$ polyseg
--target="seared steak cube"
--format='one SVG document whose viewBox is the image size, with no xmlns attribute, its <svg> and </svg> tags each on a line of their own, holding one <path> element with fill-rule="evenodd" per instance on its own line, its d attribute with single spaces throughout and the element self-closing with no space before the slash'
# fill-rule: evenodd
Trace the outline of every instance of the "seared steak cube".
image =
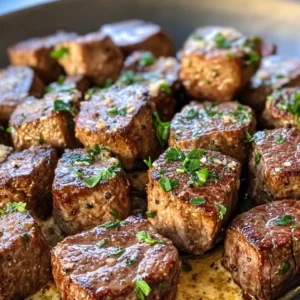
<svg viewBox="0 0 300 300">
<path fill-rule="evenodd" d="M 162 234 L 171 239 L 176 247 L 183 251 L 195 254 L 200 254 L 214 247 L 215 243 L 219 240 L 227 222 L 235 208 L 240 182 L 241 165 L 238 161 L 230 157 L 217 152 L 201 149 L 196 149 L 189 151 L 176 148 L 169 148 L 154 162 L 152 167 L 148 171 L 149 176 L 148 193 L 148 212 L 153 213 L 153 217 L 148 219 L 158 230 Z"/>
<path fill-rule="evenodd" d="M 177 250 L 169 240 L 158 234 L 152 226 L 145 220 L 135 217 L 129 217 L 124 221 L 108 222 L 95 228 L 76 235 L 68 237 L 57 245 L 52 251 L 52 261 L 53 275 L 58 289 L 64 300 L 126 299 L 163 299 L 168 300 L 175 299 L 180 269 L 180 263 Z"/>
<path fill-rule="evenodd" d="M 171 127 L 169 141 L 169 146 L 173 146 L 177 145 L 181 148 L 185 149 L 206 148 L 204 149 L 219 151 L 235 158 L 242 162 L 246 156 L 248 148 L 245 142 L 245 136 L 249 133 L 255 133 L 256 122 L 251 109 L 236 102 L 221 103 L 219 104 L 208 102 L 201 104 L 196 102 L 192 102 L 183 108 L 181 112 L 176 114 L 171 123 Z"/>
<path fill-rule="evenodd" d="M 67 92 L 71 92 L 75 90 L 77 90 L 82 93 L 86 92 L 90 86 L 89 80 L 82 75 L 80 75 L 69 77 L 65 77 L 64 75 L 60 75 L 57 81 L 53 82 L 46 87 L 46 92 L 49 93 Z"/>
<path fill-rule="evenodd" d="M 173 117 L 176 109 L 176 98 L 180 92 L 181 84 L 179 80 L 180 63 L 173 57 L 162 57 L 156 58 L 151 52 L 143 51 L 137 51 L 128 56 L 125 61 L 123 71 L 116 84 L 120 87 L 136 83 L 141 84 L 148 88 L 152 98 L 151 100 L 162 120 L 167 121 Z"/>
<path fill-rule="evenodd" d="M 0 70 L 0 122 L 6 124 L 8 121 L 10 116 L 16 107 L 18 105 L 24 101 L 27 96 L 32 95 L 38 97 L 42 96 L 44 92 L 44 84 L 41 80 L 35 73 L 32 69 L 22 66 L 11 66 L 6 69 Z"/>
<path fill-rule="evenodd" d="M 267 98 L 274 90 L 285 87 L 295 87 L 300 85 L 300 60 L 295 58 L 282 57 L 277 55 L 272 55 L 274 56 L 269 56 L 262 59 L 262 63 L 260 68 L 250 82 L 243 92 L 241 96 L 241 101 L 245 104 L 250 106 L 258 112 L 263 112 Z"/>
<path fill-rule="evenodd" d="M 263 122 L 267 128 L 278 128 L 285 127 L 289 128 L 294 127 L 300 127 L 300 118 L 299 114 L 300 100 L 300 88 L 284 88 L 275 91 L 268 97 L 268 101 L 266 103 L 266 107 L 264 111 L 262 116 Z"/>
<path fill-rule="evenodd" d="M 6 207 L 0 210 L 0 276 L 1 280 L 0 289 L 0 299 L 11 300 L 23 299 L 27 296 L 37 291 L 51 279 L 50 251 L 46 245 L 40 229 L 28 212 L 25 207 L 25 203 L 19 202 L 17 203 L 7 203 Z"/>
<path fill-rule="evenodd" d="M 251 151 L 249 161 L 250 183 L 248 192 L 249 196 L 253 199 L 256 204 L 263 204 L 275 200 L 290 199 L 300 199 L 300 155 L 299 151 L 300 137 L 300 130 L 295 128 L 290 129 L 280 128 L 281 129 L 270 130 L 262 132 L 257 132 L 254 136 L 254 140 Z"/>
<path fill-rule="evenodd" d="M 112 88 L 93 94 L 90 100 L 82 103 L 80 111 L 76 119 L 76 126 L 75 128 L 76 136 L 85 147 L 92 147 L 96 144 L 103 145 L 111 149 L 119 158 L 124 168 L 129 169 L 133 168 L 137 162 L 143 159 L 148 159 L 149 156 L 154 157 L 160 149 L 156 134 L 152 117 L 152 109 L 148 103 L 150 97 L 146 88 L 139 85 L 132 85 L 125 88 Z"/>
<path fill-rule="evenodd" d="M 115 80 L 118 76 L 123 64 L 123 56 L 120 50 L 107 35 L 98 32 L 96 33 L 91 33 L 84 36 L 81 36 L 69 41 L 63 42 L 56 46 L 56 51 L 61 51 L 61 49 L 66 49 L 67 54 L 60 58 L 59 62 L 69 76 L 82 75 L 86 76 L 89 79 L 96 85 L 103 85 L 108 78 Z"/>
<path fill-rule="evenodd" d="M 171 40 L 167 34 L 157 25 L 152 23 L 141 20 L 135 19 L 120 22 L 109 24 L 102 26 L 100 30 L 104 33 L 109 35 L 117 46 L 120 47 L 124 54 L 126 56 L 130 54 L 135 51 L 139 51 L 143 50 L 150 51 L 156 56 L 174 56 L 174 48 Z"/>
<path fill-rule="evenodd" d="M 124 173 L 120 168 L 118 159 L 112 157 L 107 149 L 97 145 L 92 149 L 87 150 L 83 149 L 70 150 L 64 153 L 61 159 L 59 159 L 52 190 L 54 205 L 54 217 L 62 230 L 68 234 L 74 234 L 107 221 L 112 221 L 118 218 L 122 220 L 126 218 L 129 214 L 130 209 L 129 184 Z"/>
<path fill-rule="evenodd" d="M 23 66 L 26 65 L 31 67 L 37 71 L 42 78 L 47 82 L 55 81 L 62 72 L 62 68 L 58 65 L 57 59 L 65 55 L 66 55 L 66 50 L 54 51 L 54 47 L 59 43 L 72 39 L 73 39 L 78 35 L 75 33 L 70 33 L 59 31 L 54 34 L 49 36 L 43 37 L 33 38 L 18 43 L 12 46 L 8 50 L 9 57 L 11 65 L 19 65 Z"/>
<path fill-rule="evenodd" d="M 11 116 L 9 123 L 14 146 L 18 149 L 24 149 L 34 145 L 45 144 L 51 145 L 57 149 L 62 150 L 66 148 L 75 148 L 78 144 L 74 135 L 74 123 L 73 118 L 77 112 L 78 100 L 78 93 L 68 92 L 70 93 L 60 93 L 46 94 L 42 100 L 30 99 L 17 107 Z"/>
<path fill-rule="evenodd" d="M 51 188 L 54 176 L 54 172 L 57 162 L 56 152 L 53 148 L 48 146 L 46 147 L 38 146 L 19 152 L 10 153 L 10 148 L 3 148 L 2 145 L 0 153 L 1 153 L 0 172 L 0 191 L 1 205 L 10 202 L 17 202 L 21 201 L 26 203 L 28 209 L 38 216 L 45 216 L 51 212 Z"/>
<path fill-rule="evenodd" d="M 233 278 L 236 282 L 243 290 L 245 295 L 252 299 L 265 300 L 278 299 L 292 288 L 299 285 L 299 276 L 300 250 L 299 246 L 300 232 L 299 228 L 300 220 L 300 201 L 285 200 L 278 202 L 259 206 L 238 216 L 229 227 L 226 234 L 223 264 L 231 273 Z"/>
<path fill-rule="evenodd" d="M 184 44 L 181 61 L 182 66 L 180 76 L 187 91 L 191 96 L 199 100 L 220 101 L 220 102 L 233 100 L 239 92 L 245 85 L 258 68 L 260 63 L 260 38 L 249 38 L 232 28 L 225 28 L 216 26 L 197 28 Z"/>
</svg>

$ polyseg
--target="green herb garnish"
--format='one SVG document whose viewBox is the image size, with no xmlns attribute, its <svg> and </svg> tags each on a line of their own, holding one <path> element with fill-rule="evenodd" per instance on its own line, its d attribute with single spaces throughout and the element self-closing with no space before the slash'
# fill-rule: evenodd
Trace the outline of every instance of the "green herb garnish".
<svg viewBox="0 0 300 300">
<path fill-rule="evenodd" d="M 6 210 L 8 213 L 15 212 L 25 213 L 27 211 L 26 207 L 26 203 L 22 202 L 10 202 L 6 204 Z"/>
<path fill-rule="evenodd" d="M 60 47 L 62 48 L 55 49 L 51 51 L 50 56 L 51 58 L 56 59 L 61 59 L 67 57 L 69 54 L 69 49 L 66 47 Z"/>
<path fill-rule="evenodd" d="M 273 219 L 273 225 L 278 226 L 285 226 L 289 225 L 294 221 L 291 215 L 287 214 L 286 215 L 277 217 L 274 221 Z"/>
<path fill-rule="evenodd" d="M 146 214 L 147 218 L 154 218 L 156 215 L 156 211 L 147 211 Z"/>
<path fill-rule="evenodd" d="M 118 247 L 114 249 L 113 252 L 112 252 L 109 254 L 115 256 L 120 254 L 124 252 L 125 251 L 123 247 Z"/>
<path fill-rule="evenodd" d="M 67 103 L 60 99 L 58 99 L 54 101 L 54 105 L 53 109 L 54 111 L 58 111 L 65 112 L 63 111 L 70 113 L 73 117 L 75 114 L 74 109 L 72 104 L 71 103 Z"/>
<path fill-rule="evenodd" d="M 118 81 L 126 86 L 131 85 L 135 83 L 139 83 L 145 81 L 145 79 L 140 75 L 130 70 L 128 71 L 122 71 Z"/>
<path fill-rule="evenodd" d="M 191 110 L 190 108 L 184 116 L 184 118 L 188 119 L 192 119 L 200 117 L 199 116 L 199 112 L 195 110 L 192 108 Z"/>
<path fill-rule="evenodd" d="M 176 146 L 173 148 L 168 148 L 165 153 L 167 163 L 171 161 L 183 161 L 185 159 L 185 155 L 181 149 Z"/>
<path fill-rule="evenodd" d="M 282 275 L 286 274 L 289 270 L 291 266 L 290 265 L 289 261 L 285 260 L 287 261 L 284 261 L 282 265 L 279 270 L 278 270 L 276 274 L 278 275 Z"/>
<path fill-rule="evenodd" d="M 165 83 L 161 83 L 159 87 L 162 92 L 166 95 L 171 95 L 171 91 L 172 92 L 170 87 L 169 87 L 168 83 L 164 82 Z"/>
<path fill-rule="evenodd" d="M 254 137 L 252 136 L 251 135 L 248 131 L 246 131 L 245 138 L 246 139 L 244 139 L 246 143 L 250 143 L 254 141 Z"/>
<path fill-rule="evenodd" d="M 254 161 L 255 159 L 255 164 L 258 165 L 261 159 L 262 155 L 258 152 L 255 154 Z"/>
<path fill-rule="evenodd" d="M 160 144 L 163 147 L 166 143 L 169 137 L 170 129 L 170 122 L 162 122 L 157 112 L 153 112 L 153 117 L 154 125 L 156 129 L 156 134 Z"/>
<path fill-rule="evenodd" d="M 214 41 L 218 48 L 224 49 L 228 49 L 231 48 L 231 44 L 229 40 L 228 41 L 222 33 L 219 33 L 215 36 Z"/>
<path fill-rule="evenodd" d="M 190 204 L 197 205 L 201 205 L 205 203 L 206 201 L 205 199 L 200 197 L 195 197 L 197 198 L 192 198 L 189 202 Z"/>
<path fill-rule="evenodd" d="M 125 107 L 120 109 L 116 107 L 108 109 L 107 108 L 107 113 L 111 116 L 126 116 L 127 112 L 127 108 Z"/>
<path fill-rule="evenodd" d="M 152 164 L 152 160 L 150 156 L 149 156 L 148 160 L 143 160 L 144 162 L 148 167 L 149 168 L 151 168 Z"/>
<path fill-rule="evenodd" d="M 135 288 L 136 294 L 139 300 L 145 300 L 147 296 L 151 293 L 151 289 L 149 285 L 148 285 L 146 281 L 142 280 L 136 280 L 135 283 Z"/>
<path fill-rule="evenodd" d="M 25 243 L 28 244 L 30 240 L 30 238 L 28 234 L 26 233 L 22 234 L 21 235 L 21 236 Z"/>
<path fill-rule="evenodd" d="M 108 242 L 108 238 L 106 238 L 102 239 L 98 244 L 97 242 L 97 247 L 100 248 L 101 248 Z"/>
<path fill-rule="evenodd" d="M 152 238 L 150 234 L 145 232 L 146 231 L 139 231 L 136 236 L 137 236 L 138 240 L 141 242 L 143 242 L 153 245 L 157 243 L 160 243 L 160 241 L 153 238 Z"/>
<path fill-rule="evenodd" d="M 139 65 L 140 67 L 144 67 L 152 65 L 155 61 L 156 58 L 155 57 L 151 52 L 146 52 L 142 54 L 140 59 L 139 61 Z"/>
<path fill-rule="evenodd" d="M 104 228 L 108 229 L 121 227 L 120 226 L 121 221 L 119 220 L 114 221 L 116 222 L 111 221 L 107 221 L 107 222 L 101 225 L 98 226 Z"/>
<path fill-rule="evenodd" d="M 215 201 L 214 203 L 217 208 L 219 208 L 219 213 L 218 215 L 219 219 L 223 220 L 221 219 L 223 219 L 225 214 L 226 214 L 227 210 L 227 208 L 223 205 L 220 203 Z"/>
<path fill-rule="evenodd" d="M 126 264 L 130 266 L 133 265 L 137 262 L 136 259 L 129 259 L 131 260 L 126 260 Z"/>
<path fill-rule="evenodd" d="M 167 178 L 164 176 L 162 176 L 158 182 L 162 188 L 165 192 L 168 192 L 178 187 L 179 181 L 178 179 L 174 178 L 175 179 L 171 178 L 172 179 Z"/>
<path fill-rule="evenodd" d="M 118 218 L 118 212 L 116 210 L 112 210 L 110 213 L 114 218 Z"/>
</svg>

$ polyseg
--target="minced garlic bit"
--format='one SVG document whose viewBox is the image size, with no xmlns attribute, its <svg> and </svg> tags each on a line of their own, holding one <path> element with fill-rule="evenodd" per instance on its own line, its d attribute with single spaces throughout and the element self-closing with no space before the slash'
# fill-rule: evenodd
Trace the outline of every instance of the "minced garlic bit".
<svg viewBox="0 0 300 300">
<path fill-rule="evenodd" d="M 0 162 L 1 162 L 5 161 L 10 152 L 12 152 L 12 148 L 4 145 L 0 145 Z"/>
<path fill-rule="evenodd" d="M 152 97 L 154 97 L 158 96 L 158 95 L 160 91 L 160 86 L 166 84 L 168 85 L 167 81 L 162 79 L 160 80 L 159 80 L 155 82 L 150 84 L 149 87 L 149 91 Z"/>
<path fill-rule="evenodd" d="M 287 161 L 283 163 L 283 166 L 288 167 L 290 167 L 292 165 L 291 162 Z"/>
<path fill-rule="evenodd" d="M 103 119 L 99 119 L 99 120 L 96 126 L 98 129 L 103 129 L 105 126 L 105 121 Z"/>
</svg>

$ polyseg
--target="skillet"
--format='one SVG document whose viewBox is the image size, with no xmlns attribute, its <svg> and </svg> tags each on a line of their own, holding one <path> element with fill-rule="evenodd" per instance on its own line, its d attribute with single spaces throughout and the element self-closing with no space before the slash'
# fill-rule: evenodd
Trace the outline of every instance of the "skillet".
<svg viewBox="0 0 300 300">
<path fill-rule="evenodd" d="M 299 35 L 300 3 L 295 1 L 265 0 L 240 1 L 236 0 L 212 0 L 206 1 L 198 0 L 90 0 L 66 0 L 53 2 L 8 14 L 0 17 L 0 66 L 4 67 L 8 64 L 6 52 L 7 47 L 16 42 L 30 37 L 48 35 L 59 29 L 84 33 L 97 30 L 102 24 L 132 18 L 140 18 L 160 24 L 165 31 L 169 33 L 178 50 L 190 32 L 196 27 L 206 25 L 221 25 L 235 27 L 245 33 L 260 35 L 269 41 L 277 43 L 279 54 L 300 57 L 300 40 Z M 300 298 L 296 296 L 295 300 Z"/>
</svg>

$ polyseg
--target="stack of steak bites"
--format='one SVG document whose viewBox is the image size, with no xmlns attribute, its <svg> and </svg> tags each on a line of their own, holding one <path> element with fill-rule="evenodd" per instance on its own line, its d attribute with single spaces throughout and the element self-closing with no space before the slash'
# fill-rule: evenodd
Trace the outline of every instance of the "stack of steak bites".
<svg viewBox="0 0 300 300">
<path fill-rule="evenodd" d="M 47 283 L 52 273 L 62 300 L 131 299 L 175 299 L 181 266 L 178 251 L 199 255 L 211 249 L 225 237 L 224 264 L 246 295 L 258 299 L 275 299 L 299 283 L 297 257 L 300 222 L 298 209 L 300 166 L 300 91 L 298 87 L 300 64 L 298 60 L 271 55 L 276 48 L 257 37 L 249 37 L 232 28 L 214 26 L 195 29 L 182 47 L 180 60 L 175 58 L 173 44 L 168 36 L 158 25 L 140 20 L 130 20 L 102 26 L 98 31 L 81 36 L 75 33 L 58 32 L 50 36 L 19 42 L 8 49 L 11 65 L 0 72 L 0 140 L 6 145 L 0 145 L 0 299 L 21 299 L 33 293 Z M 236 213 L 242 171 L 249 169 L 247 193 L 256 207 L 240 215 L 230 224 Z M 51 215 L 64 237 L 50 252 L 39 225 Z M 264 125 L 270 130 L 255 132 Z M 27 269 L 15 268 L 21 264 Z"/>
</svg>

